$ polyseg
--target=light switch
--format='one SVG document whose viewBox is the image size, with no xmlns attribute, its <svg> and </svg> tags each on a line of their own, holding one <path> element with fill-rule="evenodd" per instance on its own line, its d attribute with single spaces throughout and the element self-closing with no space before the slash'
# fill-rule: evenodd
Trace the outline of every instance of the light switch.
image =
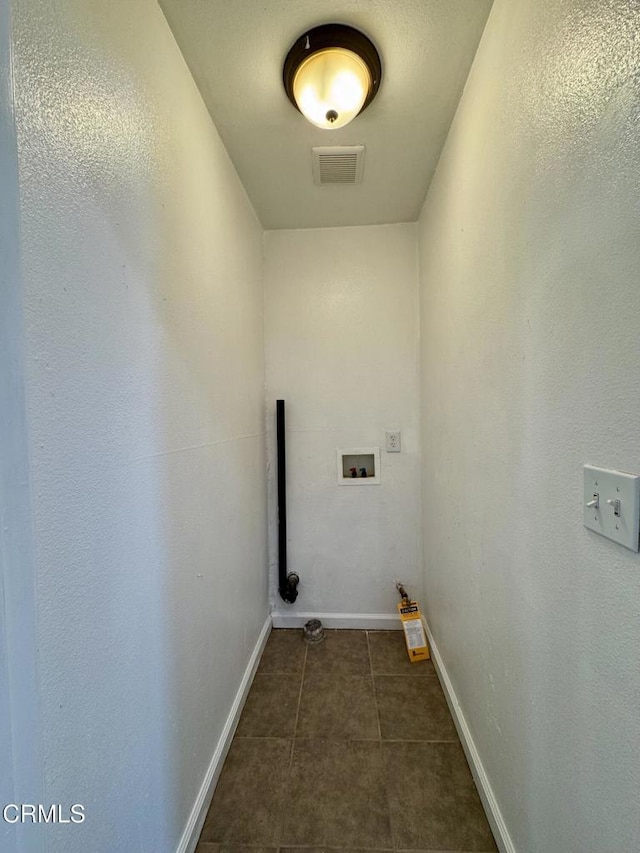
<svg viewBox="0 0 640 853">
<path fill-rule="evenodd" d="M 584 494 L 583 498 L 584 526 L 636 552 L 640 551 L 640 476 L 586 465 L 584 465 Z"/>
</svg>

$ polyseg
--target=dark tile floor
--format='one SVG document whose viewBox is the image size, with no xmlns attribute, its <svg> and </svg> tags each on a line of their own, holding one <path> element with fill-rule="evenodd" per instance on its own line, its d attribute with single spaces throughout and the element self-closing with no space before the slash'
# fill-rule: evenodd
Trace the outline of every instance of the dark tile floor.
<svg viewBox="0 0 640 853">
<path fill-rule="evenodd" d="M 196 853 L 316 853 L 323 853 L 329 848 L 356 853 L 371 851 L 422 851 L 488 853 L 497 850 L 431 661 L 409 662 L 402 632 L 328 631 L 325 642 L 315 647 L 304 644 L 301 630 L 274 630 L 269 638 L 212 801 Z"/>
</svg>

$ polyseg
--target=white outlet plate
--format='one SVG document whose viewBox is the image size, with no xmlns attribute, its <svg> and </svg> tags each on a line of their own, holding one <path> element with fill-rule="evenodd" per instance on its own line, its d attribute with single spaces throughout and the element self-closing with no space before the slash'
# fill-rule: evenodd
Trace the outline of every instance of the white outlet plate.
<svg viewBox="0 0 640 853">
<path fill-rule="evenodd" d="M 584 465 L 584 526 L 614 541 L 635 552 L 639 552 L 640 526 L 640 477 L 626 473 Z M 597 506 L 588 507 L 587 504 L 596 500 L 597 495 Z M 619 501 L 619 515 L 616 515 L 616 501 Z"/>
<path fill-rule="evenodd" d="M 386 452 L 401 452 L 401 431 L 399 430 L 385 431 L 385 446 Z"/>
</svg>

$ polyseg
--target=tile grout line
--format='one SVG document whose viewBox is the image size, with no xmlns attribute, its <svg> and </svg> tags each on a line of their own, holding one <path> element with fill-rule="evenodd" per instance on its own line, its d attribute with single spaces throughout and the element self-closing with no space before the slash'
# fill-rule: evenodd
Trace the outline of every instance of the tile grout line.
<svg viewBox="0 0 640 853">
<path fill-rule="evenodd" d="M 342 853 L 351 853 L 355 849 L 350 846 L 327 845 L 307 844 L 297 844 L 295 845 L 287 845 L 280 848 L 280 851 L 295 849 L 295 850 L 302 849 L 329 851 L 339 851 Z M 382 848 L 355 848 L 367 853 L 394 853 L 393 848 L 388 847 Z M 403 848 L 403 853 L 417 853 L 417 850 L 413 850 L 409 848 Z M 426 850 L 419 853 L 440 853 L 440 851 L 432 851 Z M 258 845 L 242 845 L 245 846 L 258 847 Z M 476 853 L 485 853 L 485 851 L 476 851 Z M 456 851 L 451 851 L 451 853 L 456 853 Z M 449 851 L 444 852 L 449 853 Z"/>
<path fill-rule="evenodd" d="M 300 688 L 298 698 L 294 728 L 294 732 L 293 736 L 294 742 L 297 735 L 297 731 L 301 701 L 306 671 L 306 665 L 308 653 L 308 644 L 303 641 L 305 646 L 304 650 L 304 654 Z"/>
<path fill-rule="evenodd" d="M 382 747 L 383 742 L 382 739 L 380 719 L 373 663 L 370 644 L 369 631 L 365 631 L 369 660 L 375 709 L 378 729 L 379 741 L 378 740 L 379 747 L 380 763 L 389 819 L 389 828 L 392 845 L 392 849 L 395 853 L 396 849 L 395 837 L 391 817 L 391 803 L 387 784 Z"/>
<path fill-rule="evenodd" d="M 284 799 L 281 818 L 276 839 L 275 847 L 279 853 L 282 843 L 282 838 L 284 827 L 288 794 L 291 787 L 292 772 L 294 757 L 296 738 L 304 681 L 308 651 L 308 644 L 304 641 L 304 653 L 302 671 L 295 718 L 293 736 L 291 739 L 291 750 L 288 773 L 288 783 L 287 788 L 284 793 Z"/>
<path fill-rule="evenodd" d="M 378 741 L 382 742 L 380 719 L 377 697 L 375 682 L 375 678 L 369 638 L 369 631 L 365 631 L 366 638 L 370 672 L 371 676 L 374 704 L 376 712 L 376 716 L 378 733 Z"/>
<path fill-rule="evenodd" d="M 382 741 L 385 743 L 396 743 L 419 744 L 444 743 L 447 744 L 459 744 L 459 739 L 418 739 L 414 738 L 410 739 L 406 738 L 402 739 L 398 738 L 389 738 Z"/>
<path fill-rule="evenodd" d="M 295 738 L 298 741 L 314 741 L 321 740 L 330 741 L 338 743 L 375 743 L 380 741 L 382 743 L 411 743 L 415 744 L 426 743 L 451 743 L 458 744 L 460 740 L 455 738 L 445 739 L 423 738 L 385 738 L 381 740 L 377 737 L 345 737 L 321 735 L 309 735 Z M 236 737 L 233 740 L 293 740 L 294 738 L 275 735 L 245 735 Z"/>
</svg>

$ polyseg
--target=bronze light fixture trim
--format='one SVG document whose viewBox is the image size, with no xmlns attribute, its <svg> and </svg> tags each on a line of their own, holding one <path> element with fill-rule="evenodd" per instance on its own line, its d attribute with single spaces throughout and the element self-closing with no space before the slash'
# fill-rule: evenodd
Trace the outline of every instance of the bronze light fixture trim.
<svg viewBox="0 0 640 853">
<path fill-rule="evenodd" d="M 290 101 L 313 124 L 324 129 L 335 129 L 346 125 L 369 105 L 377 93 L 381 81 L 382 71 L 380 56 L 370 39 L 360 31 L 347 25 L 335 24 L 324 24 L 306 32 L 298 38 L 291 48 L 284 62 L 283 73 L 284 88 Z"/>
</svg>

